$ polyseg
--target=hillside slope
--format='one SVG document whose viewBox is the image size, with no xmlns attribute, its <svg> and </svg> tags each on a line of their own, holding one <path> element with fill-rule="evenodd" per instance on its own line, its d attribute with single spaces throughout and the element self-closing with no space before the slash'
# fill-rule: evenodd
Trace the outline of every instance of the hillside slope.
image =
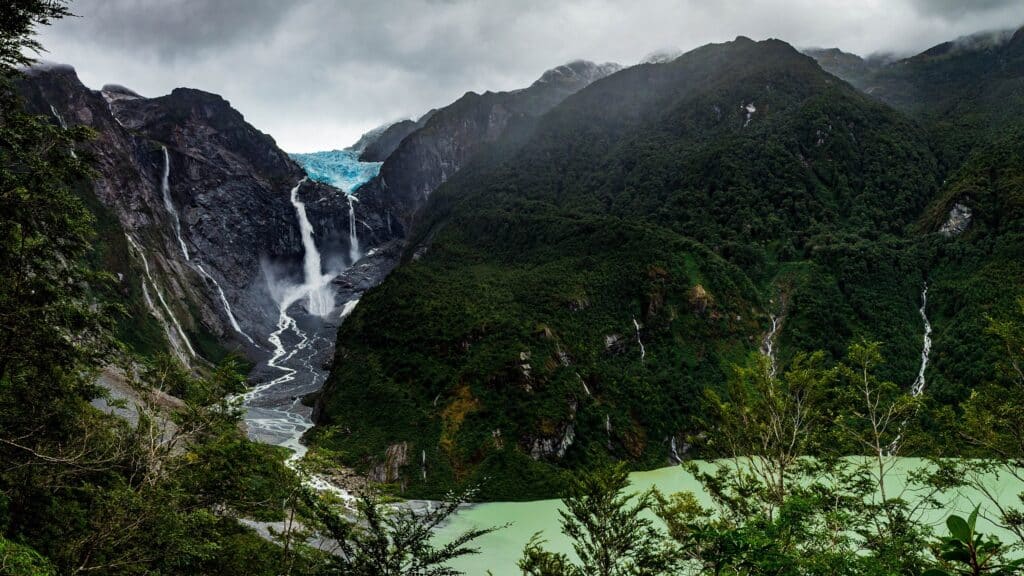
<svg viewBox="0 0 1024 576">
<path fill-rule="evenodd" d="M 316 444 L 383 481 L 397 481 L 412 495 L 439 495 L 456 482 L 483 482 L 483 497 L 524 499 L 558 492 L 566 471 L 613 457 L 652 467 L 686 454 L 686 438 L 701 433 L 696 399 L 704 388 L 722 386 L 731 367 L 760 346 L 774 312 L 784 317 L 783 350 L 826 349 L 838 354 L 855 334 L 882 337 L 897 358 L 891 373 L 912 381 L 919 346 L 916 309 L 923 269 L 904 245 L 909 226 L 937 193 L 936 162 L 921 131 L 912 122 L 855 91 L 782 42 L 739 40 L 699 48 L 669 63 L 643 64 L 598 80 L 536 120 L 508 133 L 435 192 L 417 220 L 405 261 L 377 290 L 369 292 L 340 332 L 334 370 L 321 399 Z"/>
</svg>

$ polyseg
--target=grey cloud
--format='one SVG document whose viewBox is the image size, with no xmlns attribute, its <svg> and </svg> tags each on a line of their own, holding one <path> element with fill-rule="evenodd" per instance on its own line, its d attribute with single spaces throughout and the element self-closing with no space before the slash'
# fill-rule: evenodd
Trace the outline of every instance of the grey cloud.
<svg viewBox="0 0 1024 576">
<path fill-rule="evenodd" d="M 921 13 L 925 15 L 938 17 L 950 20 L 954 20 L 968 15 L 1001 10 L 1019 5 L 1020 0 L 913 0 L 914 7 Z M 1015 23 L 1007 22 L 1008 26 Z"/>
<path fill-rule="evenodd" d="M 294 2 L 278 0 L 163 0 L 155 1 L 133 0 L 82 0 L 72 5 L 73 12 L 81 18 L 74 19 L 75 25 L 66 27 L 67 33 L 82 40 L 129 52 L 139 50 L 154 53 L 164 58 L 185 58 L 208 49 L 216 49 L 239 42 L 249 42 L 273 32 L 284 16 L 297 6 Z"/>
<path fill-rule="evenodd" d="M 888 0 L 879 3 L 856 0 L 166 0 L 78 0 L 72 8 L 83 17 L 62 21 L 45 31 L 41 39 L 51 52 L 46 58 L 75 65 L 86 84 L 120 83 L 147 95 L 160 95 L 177 86 L 191 86 L 224 95 L 257 127 L 273 135 L 287 150 L 300 151 L 347 146 L 363 131 L 382 122 L 419 114 L 452 101 L 467 91 L 504 90 L 526 86 L 547 69 L 577 58 L 630 64 L 666 46 L 688 49 L 745 35 L 755 38 L 778 37 L 800 46 L 837 46 L 862 54 L 880 51 L 909 53 L 980 30 L 1004 28 L 1024 21 L 1024 2 L 997 0 L 961 3 L 950 0 Z"/>
</svg>

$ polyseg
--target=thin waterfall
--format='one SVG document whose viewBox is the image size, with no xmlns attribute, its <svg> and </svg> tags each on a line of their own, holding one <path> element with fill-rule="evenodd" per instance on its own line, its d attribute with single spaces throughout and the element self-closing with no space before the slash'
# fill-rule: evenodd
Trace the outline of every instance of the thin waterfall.
<svg viewBox="0 0 1024 576">
<path fill-rule="evenodd" d="M 636 338 L 640 348 L 641 362 L 643 363 L 645 360 L 646 352 L 645 347 L 642 341 L 641 336 L 641 327 L 635 317 L 632 318 L 635 329 L 636 334 Z"/>
<path fill-rule="evenodd" d="M 218 282 L 206 271 L 202 265 L 196 262 L 195 266 L 197 270 L 202 276 L 213 284 L 217 291 L 221 302 L 225 310 L 226 314 L 233 329 L 255 346 L 259 346 L 255 342 L 240 326 L 227 299 L 224 291 Z"/>
<path fill-rule="evenodd" d="M 308 219 L 304 203 L 298 197 L 298 191 L 308 178 L 303 178 L 291 191 L 290 198 L 299 220 L 301 237 L 304 250 L 304 287 L 307 293 L 308 313 L 322 317 L 328 315 L 334 307 L 334 299 L 332 293 L 327 285 L 331 277 L 322 273 L 321 258 L 313 237 L 313 228 Z"/>
<path fill-rule="evenodd" d="M 182 238 L 180 221 L 178 213 L 172 201 L 169 182 L 170 166 L 169 152 L 166 146 L 162 146 L 164 158 L 164 167 L 162 177 L 161 185 L 164 205 L 167 211 L 171 216 L 177 240 L 178 240 L 182 253 L 186 261 L 190 260 L 190 256 L 185 243 Z"/>
<path fill-rule="evenodd" d="M 928 286 L 926 281 L 923 288 L 921 298 L 921 305 L 919 313 L 923 321 L 924 327 L 923 343 L 921 354 L 921 362 L 918 374 L 911 388 L 911 392 L 912 396 L 920 396 L 924 391 L 926 382 L 925 379 L 925 374 L 929 359 L 930 351 L 932 344 L 932 328 L 927 313 L 927 306 Z"/>
<path fill-rule="evenodd" d="M 350 259 L 352 264 L 358 261 L 362 256 L 360 249 L 357 231 L 357 225 L 354 206 L 354 202 L 357 201 L 353 194 L 346 194 L 349 206 L 350 234 Z"/>
<path fill-rule="evenodd" d="M 915 380 L 911 386 L 910 392 L 913 397 L 921 396 L 924 392 L 926 383 L 925 378 L 925 374 L 929 360 L 930 352 L 932 341 L 931 337 L 932 329 L 927 313 L 927 302 L 928 286 L 926 281 L 923 286 L 921 298 L 921 306 L 918 310 L 924 325 L 924 330 L 921 357 L 921 362 L 918 374 Z M 899 431 L 896 437 L 887 448 L 886 453 L 887 456 L 892 456 L 897 453 L 903 437 L 903 430 L 906 425 L 906 421 L 903 421 L 900 425 Z"/>
<path fill-rule="evenodd" d="M 780 325 L 780 318 L 773 314 L 770 315 L 771 323 L 771 329 L 764 337 L 762 341 L 761 352 L 763 355 L 768 357 L 770 364 L 770 376 L 774 378 L 777 374 L 777 360 L 776 356 L 775 343 Z"/>
<path fill-rule="evenodd" d="M 192 357 L 196 357 L 196 353 L 184 331 L 180 323 L 166 302 L 162 292 L 152 276 L 148 262 L 144 252 L 139 244 L 132 236 L 125 234 L 130 245 L 139 255 L 144 265 L 145 275 L 153 287 L 162 306 L 171 320 L 176 329 L 178 335 Z M 147 304 L 153 304 L 145 287 L 145 278 L 143 284 L 144 295 L 146 296 Z M 168 338 L 174 346 L 174 337 L 168 328 Z M 184 354 L 179 355 L 184 361 Z"/>
<path fill-rule="evenodd" d="M 61 128 L 66 131 L 68 128 L 66 121 L 53 105 L 51 105 L 50 108 L 53 115 L 57 120 Z M 77 154 L 73 146 L 69 150 L 71 157 L 77 159 Z"/>
</svg>

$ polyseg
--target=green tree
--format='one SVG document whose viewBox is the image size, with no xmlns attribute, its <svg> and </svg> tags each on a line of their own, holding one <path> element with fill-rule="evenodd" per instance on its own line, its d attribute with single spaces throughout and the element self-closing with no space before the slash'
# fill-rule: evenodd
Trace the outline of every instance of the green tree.
<svg viewBox="0 0 1024 576">
<path fill-rule="evenodd" d="M 936 546 L 935 554 L 943 567 L 930 569 L 924 572 L 923 576 L 982 576 L 986 575 L 1001 576 L 1011 576 L 1024 572 L 1024 559 L 1009 561 L 1005 558 L 1005 547 L 997 537 L 978 533 L 976 527 L 979 510 L 977 506 L 966 519 L 954 514 L 949 516 L 946 523 L 950 534 L 941 539 Z"/>
<path fill-rule="evenodd" d="M 997 379 L 977 387 L 964 405 L 960 428 L 961 435 L 975 452 L 967 455 L 979 455 L 989 457 L 981 459 L 965 459 L 958 462 L 956 474 L 967 484 L 981 492 L 998 513 L 1000 524 L 1015 534 L 1019 544 L 1024 544 L 1024 511 L 1019 504 L 1024 500 L 1024 495 L 1018 495 L 1018 505 L 1008 502 L 1004 496 L 993 490 L 988 480 L 993 474 L 1005 476 L 1024 482 L 1024 296 L 1018 300 L 1014 314 L 998 318 L 989 317 L 987 332 L 997 337 L 1001 359 Z"/>
<path fill-rule="evenodd" d="M 560 510 L 562 532 L 572 540 L 579 563 L 574 563 L 566 555 L 546 551 L 539 534 L 534 536 L 525 549 L 518 566 L 526 576 L 652 576 L 669 573 L 672 562 L 664 543 L 664 536 L 646 514 L 654 504 L 654 492 L 647 492 L 636 495 L 627 492 L 629 481 L 626 467 L 619 465 L 599 469 L 582 475 L 573 481 L 568 496 L 562 500 L 566 510 Z"/>
<path fill-rule="evenodd" d="M 418 510 L 406 504 L 387 501 L 378 490 L 368 489 L 360 493 L 356 506 L 356 520 L 346 516 L 346 511 L 315 494 L 307 493 L 306 500 L 321 531 L 337 543 L 339 552 L 329 559 L 322 573 L 341 576 L 455 576 L 463 573 L 447 566 L 451 560 L 480 552 L 470 545 L 473 541 L 500 528 L 495 527 L 468 530 L 447 543 L 437 546 L 433 543 L 434 531 L 445 522 L 472 496 L 472 492 L 452 493 L 447 500 L 430 506 L 425 510 Z"/>
</svg>

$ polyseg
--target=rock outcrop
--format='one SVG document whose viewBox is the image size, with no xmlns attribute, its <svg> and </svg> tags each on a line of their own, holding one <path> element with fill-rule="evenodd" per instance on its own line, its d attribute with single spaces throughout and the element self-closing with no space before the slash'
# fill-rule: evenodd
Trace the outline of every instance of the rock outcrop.
<svg viewBox="0 0 1024 576">
<path fill-rule="evenodd" d="M 50 115 L 66 126 L 88 125 L 98 135 L 83 150 L 96 159 L 95 196 L 116 215 L 120 225 L 142 248 L 155 279 L 186 333 L 208 332 L 222 342 L 234 342 L 258 353 L 242 332 L 259 344 L 278 318 L 266 275 L 269 270 L 283 279 L 298 276 L 303 250 L 296 213 L 289 192 L 306 173 L 268 136 L 255 128 L 221 96 L 182 87 L 162 97 L 146 98 L 126 88 L 109 84 L 98 92 L 84 87 L 71 67 L 50 65 L 28 69 L 20 86 L 30 111 Z M 328 265 L 349 253 L 349 202 L 339 189 L 310 181 L 300 188 L 319 249 Z M 391 238 L 384 212 L 371 200 L 356 205 L 356 217 L 363 251 Z M 165 172 L 169 195 L 169 204 L 162 193 Z M 241 331 L 233 329 L 232 314 Z"/>
</svg>

